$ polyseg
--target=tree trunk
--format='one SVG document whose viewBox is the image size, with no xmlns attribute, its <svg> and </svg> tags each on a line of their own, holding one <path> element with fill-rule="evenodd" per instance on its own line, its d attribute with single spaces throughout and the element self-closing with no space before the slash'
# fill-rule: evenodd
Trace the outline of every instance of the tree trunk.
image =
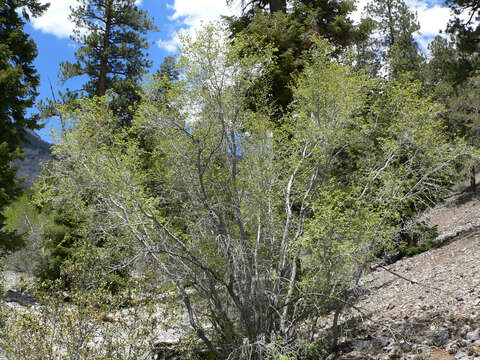
<svg viewBox="0 0 480 360">
<path fill-rule="evenodd" d="M 471 167 L 471 175 L 470 182 L 472 193 L 476 193 L 476 184 L 475 171 L 475 167 L 473 164 Z"/>
<path fill-rule="evenodd" d="M 393 9 L 392 8 L 391 3 L 387 3 L 388 18 L 389 34 L 390 48 L 392 47 L 395 42 L 395 30 L 393 25 L 394 21 Z"/>
<path fill-rule="evenodd" d="M 338 325 L 338 321 L 343 308 L 343 306 L 339 304 L 337 304 L 337 308 L 335 309 L 332 327 L 332 336 L 331 351 L 335 353 L 337 352 L 338 348 L 339 329 Z"/>
<path fill-rule="evenodd" d="M 286 0 L 270 0 L 270 11 L 272 14 L 278 11 L 286 12 Z"/>
<path fill-rule="evenodd" d="M 108 1 L 106 5 L 105 11 L 106 21 L 105 32 L 103 42 L 103 51 L 101 61 L 99 78 L 98 93 L 99 96 L 104 96 L 106 92 L 106 80 L 108 69 L 108 50 L 110 39 L 110 35 L 112 23 L 112 2 Z"/>
</svg>

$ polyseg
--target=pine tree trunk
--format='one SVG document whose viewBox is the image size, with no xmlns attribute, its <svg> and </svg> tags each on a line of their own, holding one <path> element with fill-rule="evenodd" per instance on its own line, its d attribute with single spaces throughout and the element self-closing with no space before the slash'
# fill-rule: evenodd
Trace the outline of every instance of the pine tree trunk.
<svg viewBox="0 0 480 360">
<path fill-rule="evenodd" d="M 394 17 L 393 10 L 391 4 L 392 3 L 387 3 L 388 19 L 389 29 L 389 33 L 388 35 L 390 44 L 390 48 L 394 45 L 395 41 L 395 30 L 393 25 L 394 21 Z"/>
<path fill-rule="evenodd" d="M 106 21 L 105 32 L 103 42 L 103 51 L 101 61 L 100 72 L 99 77 L 98 94 L 100 96 L 104 96 L 106 92 L 106 78 L 108 70 L 108 50 L 110 39 L 110 35 L 112 23 L 112 2 L 108 1 L 106 5 L 106 10 L 105 8 L 106 16 Z"/>
<path fill-rule="evenodd" d="M 286 0 L 270 0 L 270 11 L 272 14 L 278 11 L 286 12 Z"/>
</svg>

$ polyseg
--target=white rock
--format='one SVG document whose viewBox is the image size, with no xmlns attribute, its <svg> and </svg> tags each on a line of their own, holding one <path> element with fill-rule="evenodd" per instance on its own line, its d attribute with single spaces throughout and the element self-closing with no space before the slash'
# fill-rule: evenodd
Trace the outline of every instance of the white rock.
<svg viewBox="0 0 480 360">
<path fill-rule="evenodd" d="M 466 335 L 466 339 L 469 341 L 476 341 L 480 339 L 479 329 L 476 329 L 476 330 L 469 332 Z"/>
</svg>

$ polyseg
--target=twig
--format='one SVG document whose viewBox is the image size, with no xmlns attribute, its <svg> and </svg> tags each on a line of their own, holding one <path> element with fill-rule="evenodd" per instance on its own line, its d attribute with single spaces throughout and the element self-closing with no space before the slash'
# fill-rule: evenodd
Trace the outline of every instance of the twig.
<svg viewBox="0 0 480 360">
<path fill-rule="evenodd" d="M 451 296 L 453 293 L 447 290 L 428 285 L 423 284 L 417 281 L 406 277 L 393 271 L 382 265 L 378 265 L 378 267 L 379 267 L 395 276 L 413 284 L 423 287 L 447 293 L 449 293 Z"/>
</svg>

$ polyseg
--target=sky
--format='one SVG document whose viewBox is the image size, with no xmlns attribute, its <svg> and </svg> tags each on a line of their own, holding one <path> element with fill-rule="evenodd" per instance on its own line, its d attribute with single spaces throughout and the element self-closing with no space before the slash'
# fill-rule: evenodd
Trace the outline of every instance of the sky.
<svg viewBox="0 0 480 360">
<path fill-rule="evenodd" d="M 151 71 L 155 73 L 166 56 L 175 54 L 179 41 L 178 32 L 185 32 L 193 33 L 205 23 L 219 19 L 221 15 L 233 15 L 239 13 L 239 1 L 232 7 L 228 7 L 225 0 L 137 0 L 137 5 L 142 9 L 147 11 L 154 20 L 155 25 L 159 28 L 159 32 L 150 32 L 147 37 L 151 45 L 148 51 L 149 57 L 153 64 Z M 66 61 L 73 62 L 76 45 L 70 38 L 74 25 L 68 20 L 70 6 L 75 6 L 77 0 L 48 0 L 51 4 L 49 9 L 42 17 L 35 19 L 25 27 L 25 31 L 31 35 L 38 47 L 38 55 L 35 65 L 41 78 L 38 100 L 51 97 L 50 83 L 55 92 L 63 89 L 57 78 L 60 63 Z M 450 12 L 442 0 L 406 0 L 407 4 L 416 12 L 421 26 L 417 39 L 422 49 L 426 50 L 428 44 L 440 31 L 444 30 L 450 17 Z M 51 133 L 52 128 L 58 128 L 58 121 L 51 119 L 39 133 L 46 141 L 52 142 Z M 357 12 L 352 15 L 352 19 L 359 20 L 367 0 L 357 0 Z M 70 80 L 64 85 L 71 89 L 81 88 L 82 78 Z"/>
</svg>

